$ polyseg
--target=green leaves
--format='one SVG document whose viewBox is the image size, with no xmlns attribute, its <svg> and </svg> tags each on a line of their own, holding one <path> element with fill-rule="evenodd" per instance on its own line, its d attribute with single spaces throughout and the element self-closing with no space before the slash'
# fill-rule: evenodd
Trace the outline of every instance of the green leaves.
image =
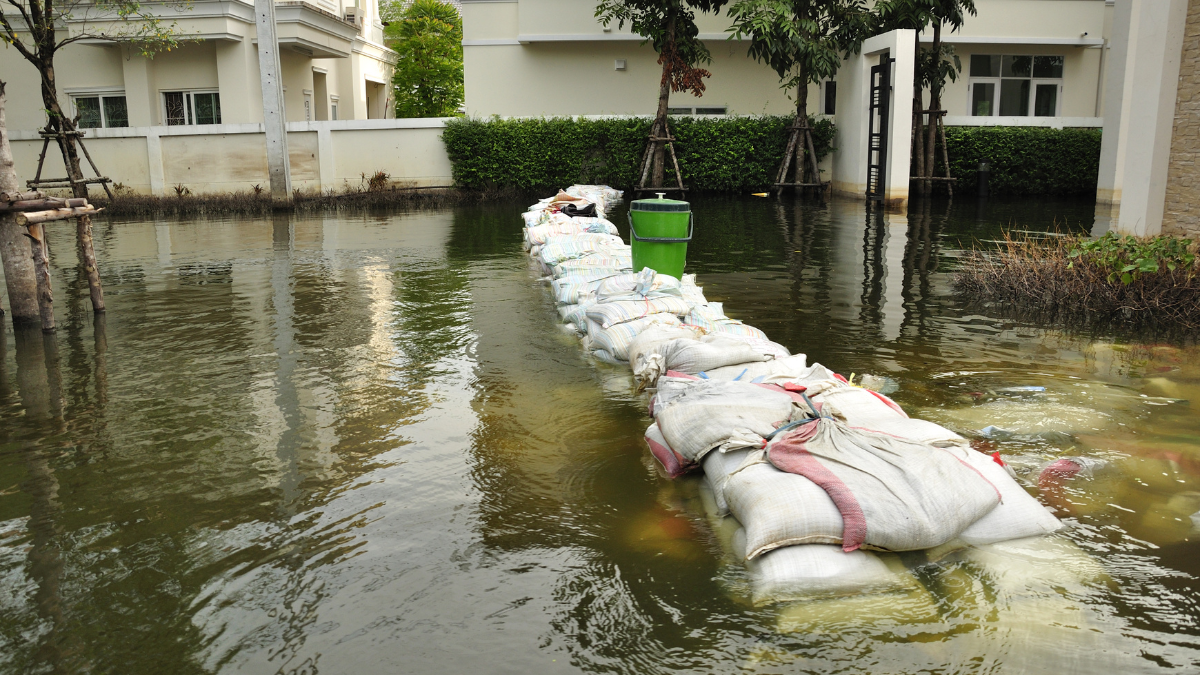
<svg viewBox="0 0 1200 675">
<path fill-rule="evenodd" d="M 580 118 L 496 119 L 464 119 L 449 121 L 442 135 L 452 164 L 455 183 L 468 189 L 514 188 L 524 190 L 556 189 L 575 183 L 602 183 L 624 188 L 637 184 L 637 173 L 651 123 L 651 119 L 586 119 Z M 673 118 L 671 123 L 680 167 L 687 187 L 703 191 L 755 191 L 770 187 L 784 151 L 791 116 L 767 116 L 761 117 Z M 836 130 L 828 119 L 809 119 L 814 128 L 814 144 L 819 158 L 830 153 Z"/>
<path fill-rule="evenodd" d="M 749 55 L 775 70 L 786 89 L 834 77 L 845 55 L 858 51 L 862 41 L 868 35 L 869 15 L 863 0 L 738 0 L 728 9 L 732 23 L 730 39 L 749 39 Z"/>
<path fill-rule="evenodd" d="M 1146 275 L 1159 273 L 1164 267 L 1169 271 L 1194 266 L 1196 259 L 1195 246 L 1191 240 L 1168 236 L 1142 238 L 1110 232 L 1096 239 L 1077 241 L 1068 254 L 1072 260 L 1067 268 L 1073 268 L 1075 260 L 1085 260 L 1106 272 L 1108 283 L 1120 282 L 1126 286 Z"/>
<path fill-rule="evenodd" d="M 385 29 L 385 41 L 399 54 L 393 80 L 397 118 L 442 117 L 457 116 L 465 95 L 463 66 L 461 17 L 453 7 L 439 0 L 415 0 L 407 9 L 398 9 L 399 1 L 391 3 L 387 12 L 396 17 Z"/>
<path fill-rule="evenodd" d="M 1101 134 L 1100 129 L 1080 128 L 1055 129 L 1032 127 L 946 127 L 946 137 L 951 166 L 951 176 L 957 178 L 959 188 L 972 189 L 976 180 L 976 169 L 981 161 L 988 161 L 991 167 L 990 186 L 992 194 L 1029 195 L 1045 195 L 1094 194 L 1098 175 Z M 943 175 L 941 156 L 937 153 L 937 175 Z"/>
</svg>

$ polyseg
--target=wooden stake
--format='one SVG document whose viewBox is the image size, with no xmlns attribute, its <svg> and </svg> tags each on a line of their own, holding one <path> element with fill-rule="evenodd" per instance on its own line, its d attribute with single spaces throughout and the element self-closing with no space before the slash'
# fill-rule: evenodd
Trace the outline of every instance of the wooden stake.
<svg viewBox="0 0 1200 675">
<path fill-rule="evenodd" d="M 41 224 L 35 223 L 27 227 L 28 232 L 26 236 L 30 238 L 37 284 L 37 297 L 41 319 L 42 332 L 47 333 L 55 331 L 55 320 L 53 310 L 53 304 L 51 281 L 44 230 Z"/>
</svg>

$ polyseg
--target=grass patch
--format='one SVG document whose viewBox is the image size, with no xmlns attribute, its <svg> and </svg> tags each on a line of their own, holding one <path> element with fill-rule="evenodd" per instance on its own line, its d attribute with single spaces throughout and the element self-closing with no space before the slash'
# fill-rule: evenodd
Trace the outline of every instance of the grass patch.
<svg viewBox="0 0 1200 675">
<path fill-rule="evenodd" d="M 1097 239 L 1079 236 L 1039 236 L 1007 234 L 996 250 L 971 250 L 962 260 L 953 282 L 956 292 L 968 301 L 987 304 L 1003 313 L 1027 317 L 1043 323 L 1076 327 L 1194 334 L 1200 327 L 1200 270 L 1197 266 L 1197 244 L 1190 240 L 1164 236 L 1145 238 L 1110 234 Z"/>
</svg>

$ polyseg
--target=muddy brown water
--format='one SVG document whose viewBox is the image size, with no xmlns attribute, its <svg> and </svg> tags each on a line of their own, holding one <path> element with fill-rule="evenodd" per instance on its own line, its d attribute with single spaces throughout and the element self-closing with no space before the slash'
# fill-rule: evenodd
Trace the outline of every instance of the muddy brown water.
<svg viewBox="0 0 1200 675">
<path fill-rule="evenodd" d="M 696 198 L 697 233 L 688 262 L 709 297 L 788 347 L 840 372 L 886 375 L 900 386 L 894 397 L 912 413 L 961 431 L 1007 459 L 1030 486 L 1046 461 L 1079 455 L 1104 461 L 1103 469 L 1040 494 L 1071 525 L 1062 536 L 1086 561 L 1060 575 L 987 559 L 951 556 L 935 563 L 910 560 L 919 588 L 911 594 L 756 607 L 746 599 L 744 574 L 720 547 L 697 504 L 697 479 L 669 482 L 659 476 L 640 437 L 649 419 L 624 370 L 590 362 L 558 325 L 551 300 L 521 250 L 520 202 L 394 213 L 187 221 L 105 222 L 96 229 L 110 312 L 94 324 L 74 270 L 56 266 L 59 334 L 0 331 L 0 673 L 559 673 L 749 672 L 1046 673 L 1194 671 L 1200 666 L 1199 551 L 1191 514 L 1200 511 L 1200 353 L 1188 346 L 1077 336 L 982 314 L 955 301 L 947 274 L 964 245 L 995 238 L 1003 227 L 1089 229 L 1092 206 L 1073 202 L 1003 202 L 917 205 L 909 215 L 870 216 L 858 203 L 809 204 L 753 198 Z M 66 230 L 51 239 L 56 265 L 74 259 Z"/>
</svg>

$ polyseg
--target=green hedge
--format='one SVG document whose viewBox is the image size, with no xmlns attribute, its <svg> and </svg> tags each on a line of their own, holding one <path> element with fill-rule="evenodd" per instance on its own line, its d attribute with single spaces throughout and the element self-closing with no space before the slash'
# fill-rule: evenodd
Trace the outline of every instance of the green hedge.
<svg viewBox="0 0 1200 675">
<path fill-rule="evenodd" d="M 991 164 L 990 189 L 993 194 L 1026 195 L 1051 195 L 1094 194 L 1096 189 L 1101 141 L 1101 130 L 1088 128 L 1055 129 L 1035 127 L 946 127 L 946 136 L 952 176 L 958 179 L 958 183 L 973 194 L 978 164 L 985 159 Z M 938 157 L 938 168 L 944 166 Z"/>
<path fill-rule="evenodd" d="M 456 184 L 467 189 L 515 188 L 522 190 L 549 190 L 577 183 L 606 184 L 623 189 L 637 185 L 637 172 L 652 120 L 643 118 L 611 119 L 540 118 L 534 119 L 465 119 L 449 120 L 443 133 Z M 759 117 L 672 118 L 672 130 L 677 140 L 675 146 L 686 187 L 701 191 L 757 191 L 772 186 L 786 143 L 787 127 L 794 118 L 785 116 L 763 116 Z M 818 158 L 831 152 L 835 126 L 828 120 L 815 121 L 815 141 Z"/>
</svg>

